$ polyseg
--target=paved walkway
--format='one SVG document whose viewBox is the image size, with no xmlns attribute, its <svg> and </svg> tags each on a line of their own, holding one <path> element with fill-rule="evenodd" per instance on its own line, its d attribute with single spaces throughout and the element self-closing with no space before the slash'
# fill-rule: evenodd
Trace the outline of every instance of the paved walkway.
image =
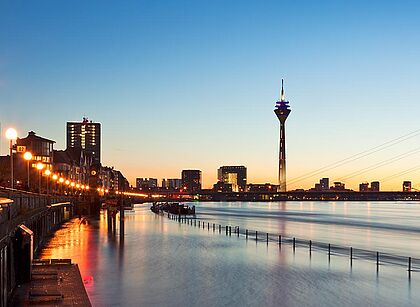
<svg viewBox="0 0 420 307">
<path fill-rule="evenodd" d="M 12 302 L 12 306 L 35 306 L 39 305 L 46 306 L 91 306 L 90 302 L 81 277 L 77 264 L 72 264 L 70 259 L 52 259 L 50 260 L 34 260 L 32 268 L 32 279 L 30 283 L 24 285 L 17 289 L 16 293 Z"/>
</svg>

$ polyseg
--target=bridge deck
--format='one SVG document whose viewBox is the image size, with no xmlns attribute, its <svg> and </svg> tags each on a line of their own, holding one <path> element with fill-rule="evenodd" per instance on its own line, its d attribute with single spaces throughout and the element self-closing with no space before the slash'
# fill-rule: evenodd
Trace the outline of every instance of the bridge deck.
<svg viewBox="0 0 420 307">
<path fill-rule="evenodd" d="M 43 261 L 35 261 L 33 266 L 32 279 L 30 283 L 24 285 L 16 290 L 16 293 L 12 302 L 12 306 L 34 306 L 38 305 L 47 306 L 71 306 L 75 305 L 82 306 L 91 306 L 90 302 L 83 283 L 77 264 L 71 264 L 70 260 L 52 260 Z"/>
</svg>

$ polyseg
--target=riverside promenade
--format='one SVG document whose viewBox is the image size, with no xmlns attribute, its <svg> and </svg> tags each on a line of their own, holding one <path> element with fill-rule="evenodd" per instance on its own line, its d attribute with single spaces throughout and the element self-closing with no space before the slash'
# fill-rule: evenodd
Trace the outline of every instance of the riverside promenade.
<svg viewBox="0 0 420 307">
<path fill-rule="evenodd" d="M 90 302 L 81 277 L 79 269 L 77 264 L 72 264 L 70 259 L 53 259 L 49 260 L 34 260 L 32 267 L 32 274 L 31 281 L 18 288 L 12 301 L 12 306 L 32 306 L 36 305 L 49 306 L 91 306 Z"/>
</svg>

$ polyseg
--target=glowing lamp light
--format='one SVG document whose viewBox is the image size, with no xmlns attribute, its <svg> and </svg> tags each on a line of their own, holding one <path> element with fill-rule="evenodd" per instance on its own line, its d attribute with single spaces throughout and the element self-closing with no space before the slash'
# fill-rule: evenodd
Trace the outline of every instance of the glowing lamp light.
<svg viewBox="0 0 420 307">
<path fill-rule="evenodd" d="M 70 183 L 69 179 L 68 181 L 67 179 L 65 182 L 66 185 L 69 185 Z"/>
<path fill-rule="evenodd" d="M 51 171 L 48 169 L 47 170 L 46 169 L 44 173 L 46 176 L 50 176 L 51 175 Z"/>
<path fill-rule="evenodd" d="M 63 183 L 64 182 L 64 178 L 60 177 L 59 180 L 60 183 Z"/>
<path fill-rule="evenodd" d="M 75 185 L 75 183 L 73 182 L 71 182 L 71 186 L 74 187 Z"/>
<path fill-rule="evenodd" d="M 110 191 L 107 189 L 106 188 L 105 193 L 108 193 Z"/>
<path fill-rule="evenodd" d="M 32 156 L 31 152 L 25 152 L 23 156 L 25 160 L 29 161 L 32 160 Z"/>
<path fill-rule="evenodd" d="M 80 186 L 82 187 L 80 188 L 85 189 L 85 186 L 83 185 Z"/>
<path fill-rule="evenodd" d="M 10 140 L 16 140 L 17 138 L 17 131 L 13 128 L 9 128 L 7 129 L 5 134 L 7 139 Z"/>
<path fill-rule="evenodd" d="M 97 190 L 99 192 L 102 190 L 98 187 Z"/>
<path fill-rule="evenodd" d="M 79 188 L 81 186 L 78 184 L 76 184 L 76 188 Z"/>
<path fill-rule="evenodd" d="M 43 168 L 44 170 L 45 165 L 42 163 L 40 162 L 36 164 L 36 168 L 41 171 Z"/>
<path fill-rule="evenodd" d="M 57 180 L 58 178 L 58 177 L 55 173 L 52 177 L 53 180 Z"/>
<path fill-rule="evenodd" d="M 86 186 L 85 189 L 88 190 L 89 190 L 89 186 Z"/>
</svg>

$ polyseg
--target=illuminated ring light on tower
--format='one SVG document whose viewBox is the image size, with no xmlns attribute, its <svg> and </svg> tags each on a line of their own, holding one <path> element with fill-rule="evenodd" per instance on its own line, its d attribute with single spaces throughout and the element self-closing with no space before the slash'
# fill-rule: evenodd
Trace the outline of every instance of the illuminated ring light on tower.
<svg viewBox="0 0 420 307">
<path fill-rule="evenodd" d="M 282 78 L 282 84 L 280 101 L 277 101 L 275 107 L 274 111 L 276 115 L 280 122 L 279 148 L 279 167 L 278 174 L 279 192 L 286 192 L 287 188 L 286 187 L 286 145 L 285 140 L 286 136 L 285 131 L 285 123 L 291 111 L 289 104 L 289 102 L 285 100 L 284 89 L 284 82 Z"/>
</svg>

